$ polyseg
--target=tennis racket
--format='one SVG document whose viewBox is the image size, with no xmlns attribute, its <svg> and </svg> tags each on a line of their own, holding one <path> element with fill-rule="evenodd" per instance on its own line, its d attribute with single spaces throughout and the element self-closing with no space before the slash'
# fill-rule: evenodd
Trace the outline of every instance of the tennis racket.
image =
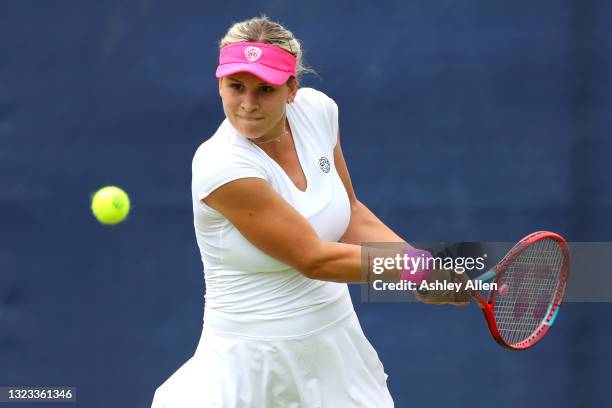
<svg viewBox="0 0 612 408">
<path fill-rule="evenodd" d="M 530 234 L 517 243 L 494 268 L 472 280 L 497 283 L 496 288 L 484 293 L 476 290 L 471 291 L 472 298 L 476 301 L 483 313 L 492 336 L 501 346 L 514 350 L 524 350 L 533 346 L 541 340 L 549 330 L 557 317 L 564 294 L 570 271 L 570 260 L 568 244 L 561 236 L 551 232 L 541 231 Z"/>
</svg>

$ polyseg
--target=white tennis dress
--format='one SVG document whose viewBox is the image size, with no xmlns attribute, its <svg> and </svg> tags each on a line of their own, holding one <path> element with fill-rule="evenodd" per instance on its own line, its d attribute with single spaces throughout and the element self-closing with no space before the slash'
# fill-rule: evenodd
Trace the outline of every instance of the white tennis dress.
<svg viewBox="0 0 612 408">
<path fill-rule="evenodd" d="M 200 201 L 221 185 L 236 179 L 254 177 L 265 179 L 282 197 L 308 220 L 323 241 L 338 241 L 349 225 L 350 209 L 347 193 L 335 169 L 333 153 L 338 131 L 338 110 L 334 101 L 321 92 L 308 88 L 300 88 L 292 104 L 287 105 L 287 115 L 298 157 L 307 180 L 307 191 L 299 191 L 281 167 L 262 150 L 237 132 L 226 119 L 213 136 L 199 147 L 193 159 L 192 193 L 195 231 L 204 267 L 206 288 L 203 332 L 195 354 L 156 390 L 152 408 L 209 408 L 368 407 L 383 408 L 395 406 L 386 385 L 387 376 L 376 352 L 365 337 L 357 319 L 346 284 L 308 279 L 292 268 L 257 249 L 220 213 Z"/>
</svg>

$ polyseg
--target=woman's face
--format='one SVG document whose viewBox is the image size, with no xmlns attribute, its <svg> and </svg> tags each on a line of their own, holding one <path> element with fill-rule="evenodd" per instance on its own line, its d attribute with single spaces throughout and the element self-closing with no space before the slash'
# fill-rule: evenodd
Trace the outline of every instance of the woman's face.
<svg viewBox="0 0 612 408">
<path fill-rule="evenodd" d="M 275 136 L 284 130 L 284 122 L 285 108 L 287 101 L 293 99 L 297 90 L 297 85 L 295 79 L 286 84 L 276 86 L 268 84 L 261 79 L 251 74 L 242 72 L 219 79 L 219 91 L 222 101 L 224 111 L 226 116 L 234 128 L 249 139 L 253 139 L 268 135 Z"/>
</svg>

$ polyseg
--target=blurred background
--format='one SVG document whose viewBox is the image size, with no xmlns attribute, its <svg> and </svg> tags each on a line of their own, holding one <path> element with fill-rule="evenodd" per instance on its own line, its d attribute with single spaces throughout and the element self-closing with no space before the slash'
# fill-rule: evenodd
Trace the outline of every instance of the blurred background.
<svg viewBox="0 0 612 408">
<path fill-rule="evenodd" d="M 217 43 L 231 23 L 263 13 L 284 24 L 303 41 L 307 61 L 320 75 L 304 78 L 303 84 L 327 92 L 339 105 L 344 150 L 358 197 L 408 241 L 514 241 L 539 228 L 555 231 L 572 241 L 610 241 L 612 198 L 612 114 L 612 3 L 603 0 L 475 1 L 239 1 L 152 0 L 58 1 L 2 0 L 0 8 L 0 386 L 76 386 L 78 407 L 149 408 L 155 389 L 193 354 L 201 332 L 204 288 L 202 267 L 193 232 L 190 186 L 192 156 L 198 146 L 213 134 L 223 117 L 216 81 Z M 596 407 L 606 405 L 612 359 L 609 303 L 567 303 L 550 335 L 532 350 L 514 353 L 500 348 L 490 338 L 477 307 L 458 308 L 417 304 L 362 303 L 357 285 L 350 288 L 362 326 L 384 364 L 396 406 L 517 406 Z M 106 184 L 117 184 L 130 194 L 133 206 L 128 221 L 110 228 L 98 224 L 89 211 L 90 194 Z"/>
</svg>

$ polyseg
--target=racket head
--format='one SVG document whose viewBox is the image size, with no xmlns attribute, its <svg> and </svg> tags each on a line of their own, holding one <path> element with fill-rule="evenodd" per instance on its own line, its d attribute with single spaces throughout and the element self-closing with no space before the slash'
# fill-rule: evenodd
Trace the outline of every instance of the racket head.
<svg viewBox="0 0 612 408">
<path fill-rule="evenodd" d="M 569 248 L 567 242 L 560 235 L 546 231 L 539 231 L 527 236 L 517 243 L 493 269 L 497 274 L 495 281 L 497 288 L 482 294 L 473 290 L 472 295 L 482 310 L 491 334 L 501 346 L 514 350 L 524 350 L 533 346 L 543 338 L 553 324 L 562 301 L 569 276 L 570 266 Z"/>
</svg>

